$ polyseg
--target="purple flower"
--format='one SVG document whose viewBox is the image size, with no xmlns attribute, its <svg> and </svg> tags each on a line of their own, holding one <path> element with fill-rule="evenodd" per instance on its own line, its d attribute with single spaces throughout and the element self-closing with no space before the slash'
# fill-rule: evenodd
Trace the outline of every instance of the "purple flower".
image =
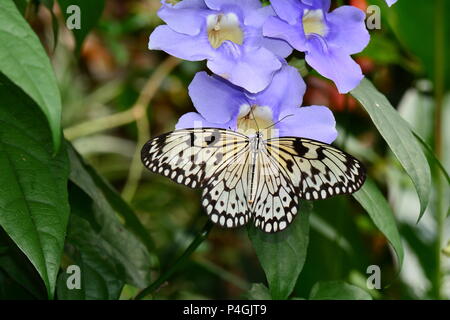
<svg viewBox="0 0 450 320">
<path fill-rule="evenodd" d="M 176 125 L 176 129 L 199 127 L 214 127 L 234 130 L 248 135 L 254 133 L 259 127 L 265 138 L 280 136 L 295 136 L 309 138 L 328 143 L 333 142 L 337 136 L 334 116 L 328 108 L 323 106 L 316 106 L 300 107 L 306 87 L 305 83 L 296 69 L 284 64 L 281 70 L 275 74 L 272 83 L 262 92 L 253 94 L 240 88 L 217 76 L 210 76 L 203 72 L 197 73 L 189 88 L 189 94 L 198 112 L 187 113 L 181 117 Z M 274 127 L 265 129 L 270 126 Z"/>
<path fill-rule="evenodd" d="M 386 0 L 386 4 L 387 2 L 388 6 L 392 6 L 393 4 L 397 2 L 397 0 Z"/>
<path fill-rule="evenodd" d="M 369 41 L 370 37 L 365 25 L 365 15 L 363 11 L 352 6 L 342 6 L 329 13 L 330 0 L 271 0 L 272 6 L 279 17 L 269 17 L 263 28 L 264 35 L 270 37 L 284 39 L 296 49 L 305 53 L 305 58 L 308 64 L 324 76 L 334 81 L 340 93 L 346 93 L 355 88 L 363 78 L 361 67 L 349 56 L 363 50 Z"/>
<path fill-rule="evenodd" d="M 207 67 L 216 74 L 253 93 L 261 91 L 269 85 L 275 72 L 279 70 L 282 65 L 280 58 L 286 58 L 292 51 L 291 46 L 282 40 L 263 37 L 262 30 L 263 24 L 269 16 L 275 16 L 274 12 L 271 6 L 262 7 L 259 0 L 185 0 L 173 5 L 166 1 L 162 1 L 162 6 L 158 13 L 159 17 L 168 24 L 156 28 L 150 37 L 149 44 L 150 49 L 162 50 L 174 56 L 187 60 L 194 61 L 207 60 Z"/>
</svg>

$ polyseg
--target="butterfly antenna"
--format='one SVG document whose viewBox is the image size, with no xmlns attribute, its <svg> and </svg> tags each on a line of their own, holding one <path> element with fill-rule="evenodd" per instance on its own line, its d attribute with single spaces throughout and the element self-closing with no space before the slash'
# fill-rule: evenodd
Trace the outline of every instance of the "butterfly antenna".
<svg viewBox="0 0 450 320">
<path fill-rule="evenodd" d="M 257 129 L 258 133 L 260 131 L 259 127 L 253 112 L 253 107 L 250 107 L 250 111 L 253 117 L 253 119 L 255 122 Z"/>
<path fill-rule="evenodd" d="M 291 115 L 287 115 L 273 124 L 263 130 L 266 130 L 273 127 L 285 119 L 291 116 L 293 116 L 293 114 L 289 114 Z"/>
</svg>

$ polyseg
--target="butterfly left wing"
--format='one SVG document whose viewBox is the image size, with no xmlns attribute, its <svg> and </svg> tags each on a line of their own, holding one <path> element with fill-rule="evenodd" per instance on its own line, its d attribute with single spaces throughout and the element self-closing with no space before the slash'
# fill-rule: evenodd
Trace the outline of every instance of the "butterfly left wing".
<svg viewBox="0 0 450 320">
<path fill-rule="evenodd" d="M 305 138 L 289 137 L 281 137 L 266 140 L 267 150 L 270 155 L 279 163 L 286 176 L 288 176 L 296 188 L 298 196 L 307 200 L 325 199 L 331 196 L 342 194 L 349 194 L 357 191 L 364 183 L 366 176 L 364 167 L 361 162 L 352 156 L 337 148 L 321 142 Z"/>
<path fill-rule="evenodd" d="M 148 141 L 143 147 L 141 153 L 141 160 L 146 167 L 153 172 L 161 174 L 180 184 L 193 188 L 205 187 L 205 183 L 216 171 L 218 167 L 226 163 L 248 145 L 248 138 L 244 135 L 232 131 L 215 128 L 194 128 L 173 131 L 156 137 Z"/>
<path fill-rule="evenodd" d="M 245 173 L 248 169 L 249 142 L 247 136 L 228 130 L 213 128 L 199 128 L 178 130 L 156 137 L 147 142 L 142 149 L 141 158 L 145 166 L 153 172 L 162 174 L 177 182 L 193 188 L 199 187 L 204 188 L 202 194 L 202 204 L 211 220 L 221 226 L 231 228 L 245 225 L 251 217 L 251 213 L 248 207 L 246 199 L 247 186 Z"/>
</svg>

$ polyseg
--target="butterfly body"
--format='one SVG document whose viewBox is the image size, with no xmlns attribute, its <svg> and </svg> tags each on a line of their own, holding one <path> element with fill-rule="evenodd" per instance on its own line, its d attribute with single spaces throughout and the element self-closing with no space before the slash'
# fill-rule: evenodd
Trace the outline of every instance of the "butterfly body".
<svg viewBox="0 0 450 320">
<path fill-rule="evenodd" d="M 266 232 L 277 232 L 285 229 L 293 220 L 296 215 L 300 199 L 311 200 L 324 199 L 335 195 L 356 192 L 365 181 L 365 171 L 361 163 L 350 155 L 330 145 L 310 139 L 294 137 L 285 137 L 265 139 L 260 131 L 250 137 L 230 130 L 214 128 L 194 128 L 178 130 L 153 138 L 144 145 L 141 155 L 143 164 L 151 171 L 165 176 L 176 182 L 192 188 L 202 188 L 202 205 L 212 221 L 224 227 L 232 228 L 242 226 L 252 220 L 255 226 Z"/>
<path fill-rule="evenodd" d="M 250 184 L 248 187 L 248 191 L 249 197 L 248 202 L 250 205 L 254 203 L 257 190 L 256 189 L 257 185 L 258 177 L 257 165 L 258 157 L 262 151 L 265 147 L 263 139 L 263 134 L 260 132 L 256 132 L 255 136 L 249 136 L 249 147 L 251 152 L 250 171 L 251 176 L 249 180 Z"/>
</svg>

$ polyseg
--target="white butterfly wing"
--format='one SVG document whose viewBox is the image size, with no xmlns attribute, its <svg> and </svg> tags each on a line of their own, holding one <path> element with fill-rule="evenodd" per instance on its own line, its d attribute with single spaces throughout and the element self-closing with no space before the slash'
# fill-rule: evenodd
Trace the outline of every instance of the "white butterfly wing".
<svg viewBox="0 0 450 320">
<path fill-rule="evenodd" d="M 161 174 L 180 184 L 193 188 L 204 187 L 207 180 L 216 172 L 218 167 L 228 162 L 238 152 L 248 145 L 248 138 L 244 135 L 232 131 L 215 128 L 200 128 L 196 129 L 186 129 L 178 130 L 161 135 L 150 140 L 143 146 L 141 153 L 141 159 L 144 165 L 152 172 Z"/>
<path fill-rule="evenodd" d="M 255 226 L 266 232 L 276 232 L 285 229 L 293 220 L 297 213 L 299 198 L 309 199 L 322 199 L 339 194 L 356 192 L 365 181 L 365 170 L 361 163 L 350 155 L 330 145 L 304 138 L 290 137 L 273 138 L 265 141 L 265 148 L 259 151 L 253 164 L 249 138 L 242 134 L 227 130 L 211 128 L 177 130 L 155 138 L 146 143 L 142 150 L 142 161 L 147 168 L 154 172 L 162 174 L 177 182 L 193 188 L 202 187 L 202 204 L 212 221 L 224 227 L 232 228 L 244 225 L 253 218 Z M 250 201 L 250 193 L 255 195 Z"/>
<path fill-rule="evenodd" d="M 255 226 L 266 232 L 276 232 L 285 229 L 293 220 L 297 213 L 299 198 L 308 199 L 324 199 L 335 195 L 355 192 L 362 186 L 365 180 L 365 169 L 359 161 L 350 155 L 330 145 L 317 141 L 304 138 L 289 137 L 266 139 L 266 149 L 259 153 L 256 169 L 259 175 L 256 200 L 252 208 Z"/>
<path fill-rule="evenodd" d="M 304 138 L 290 137 L 267 139 L 267 150 L 274 159 L 279 162 L 285 173 L 289 177 L 296 188 L 299 196 L 307 200 L 325 199 L 331 196 L 342 194 L 350 194 L 360 189 L 364 182 L 366 177 L 364 166 L 354 157 L 330 145 L 317 141 Z"/>
</svg>

